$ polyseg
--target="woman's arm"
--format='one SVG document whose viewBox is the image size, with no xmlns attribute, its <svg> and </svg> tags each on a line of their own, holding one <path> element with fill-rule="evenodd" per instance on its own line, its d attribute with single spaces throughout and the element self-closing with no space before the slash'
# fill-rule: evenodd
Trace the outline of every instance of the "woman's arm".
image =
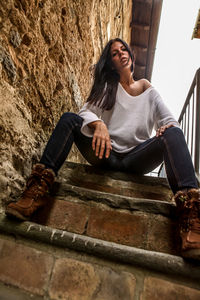
<svg viewBox="0 0 200 300">
<path fill-rule="evenodd" d="M 179 123 L 176 120 L 170 111 L 165 104 L 158 92 L 154 89 L 155 105 L 155 110 L 154 115 L 155 123 L 156 135 L 157 137 L 162 135 L 165 131 L 167 128 L 174 127 L 180 127 Z"/>
<path fill-rule="evenodd" d="M 91 126 L 87 126 L 91 123 L 97 121 L 101 121 L 101 117 L 102 111 L 99 107 L 93 105 L 89 105 L 89 103 L 85 103 L 84 105 L 79 112 L 78 115 L 83 118 L 83 122 L 81 130 L 81 132 L 85 135 L 89 137 L 92 137 L 94 132 L 92 127 Z"/>
<path fill-rule="evenodd" d="M 81 130 L 84 135 L 91 137 L 93 136 L 92 143 L 92 147 L 95 152 L 95 155 L 99 157 L 99 159 L 102 159 L 105 150 L 105 157 L 108 158 L 110 154 L 110 152 L 112 148 L 111 144 L 110 137 L 107 127 L 103 121 L 101 119 L 102 110 L 99 107 L 86 103 L 80 111 L 79 114 L 83 119 L 83 122 Z"/>
<path fill-rule="evenodd" d="M 103 121 L 98 121 L 95 121 L 88 124 L 88 126 L 94 130 L 93 138 L 92 143 L 92 147 L 95 152 L 95 155 L 100 157 L 98 158 L 102 160 L 105 149 L 106 149 L 105 156 L 107 159 L 110 155 L 110 152 L 112 148 L 111 143 L 110 136 L 107 127 Z"/>
</svg>

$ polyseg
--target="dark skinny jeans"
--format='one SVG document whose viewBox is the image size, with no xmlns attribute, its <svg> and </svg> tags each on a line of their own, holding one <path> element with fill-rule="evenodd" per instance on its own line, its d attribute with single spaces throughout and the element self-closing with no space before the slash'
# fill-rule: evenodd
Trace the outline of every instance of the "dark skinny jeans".
<svg viewBox="0 0 200 300">
<path fill-rule="evenodd" d="M 164 161 L 169 184 L 174 194 L 179 190 L 198 187 L 191 158 L 182 130 L 177 127 L 171 127 L 165 130 L 164 134 L 161 136 L 151 138 L 142 143 L 129 152 L 121 154 L 112 150 L 109 157 L 100 159 L 94 155 L 95 153 L 92 148 L 92 138 L 84 136 L 81 132 L 81 128 L 83 120 L 81 117 L 73 113 L 64 113 L 61 117 L 48 142 L 41 159 L 40 163 L 44 164 L 47 168 L 51 168 L 57 174 L 62 165 L 66 159 L 74 142 L 83 156 L 90 164 L 103 168 L 117 171 L 128 172 L 135 174 L 141 175 L 149 173 L 157 167 Z"/>
</svg>

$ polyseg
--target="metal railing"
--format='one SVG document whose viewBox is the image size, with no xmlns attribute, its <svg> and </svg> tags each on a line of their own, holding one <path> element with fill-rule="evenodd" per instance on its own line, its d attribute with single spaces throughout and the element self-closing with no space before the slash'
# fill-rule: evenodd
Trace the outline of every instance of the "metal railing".
<svg viewBox="0 0 200 300">
<path fill-rule="evenodd" d="M 197 178 L 200 184 L 200 67 L 196 72 L 185 102 L 178 120 L 185 136 L 188 147 L 193 161 L 196 174 Z M 163 171 L 160 167 L 159 173 L 158 171 L 158 176 L 162 176 Z"/>
<path fill-rule="evenodd" d="M 196 174 L 199 182 L 200 182 L 200 67 L 196 72 L 191 86 L 189 91 L 184 105 L 181 112 L 180 116 L 178 120 L 184 133 L 189 150 L 193 161 Z"/>
</svg>

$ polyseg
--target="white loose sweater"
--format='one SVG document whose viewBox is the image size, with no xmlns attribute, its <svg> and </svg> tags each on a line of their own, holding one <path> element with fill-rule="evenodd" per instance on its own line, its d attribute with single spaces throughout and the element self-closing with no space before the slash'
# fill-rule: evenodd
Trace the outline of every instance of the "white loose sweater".
<svg viewBox="0 0 200 300">
<path fill-rule="evenodd" d="M 179 127 L 179 123 L 175 119 L 164 103 L 161 97 L 154 87 L 150 87 L 141 94 L 137 96 L 132 96 L 126 92 L 119 82 L 116 97 L 116 102 L 114 106 L 111 110 L 104 110 L 104 111 L 96 106 L 86 103 L 80 111 L 79 114 L 83 119 L 81 131 L 85 136 L 92 137 L 93 135 L 93 130 L 89 128 L 88 124 L 97 120 L 102 120 L 107 126 L 110 136 L 113 150 L 120 153 L 124 153 L 128 152 L 141 143 L 150 138 L 153 128 L 156 129 L 164 125 L 172 124 Z"/>
</svg>

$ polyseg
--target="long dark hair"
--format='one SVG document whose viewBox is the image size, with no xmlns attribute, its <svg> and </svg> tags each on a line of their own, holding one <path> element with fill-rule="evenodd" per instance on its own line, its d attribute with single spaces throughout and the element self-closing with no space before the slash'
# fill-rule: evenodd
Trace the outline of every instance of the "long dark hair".
<svg viewBox="0 0 200 300">
<path fill-rule="evenodd" d="M 132 61 L 131 68 L 131 72 L 133 72 L 134 66 L 134 62 L 135 60 L 134 55 L 127 43 L 119 38 L 115 38 L 110 40 L 107 44 L 103 50 L 101 55 L 95 67 L 94 76 L 94 80 L 93 85 L 91 89 L 90 94 L 87 100 L 91 104 L 95 105 L 99 107 L 104 110 L 111 110 L 115 103 L 118 84 L 120 77 L 116 70 L 114 70 L 111 58 L 111 47 L 114 42 L 118 42 L 122 43 L 127 50 L 129 54 Z"/>
</svg>

